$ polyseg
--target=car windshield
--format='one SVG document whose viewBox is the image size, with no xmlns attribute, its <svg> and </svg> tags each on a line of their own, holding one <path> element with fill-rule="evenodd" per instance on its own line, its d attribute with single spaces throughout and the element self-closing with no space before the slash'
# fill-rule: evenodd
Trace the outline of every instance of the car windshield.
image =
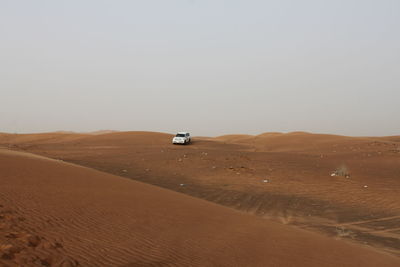
<svg viewBox="0 0 400 267">
<path fill-rule="evenodd" d="M 185 134 L 177 134 L 176 137 L 185 137 Z"/>
</svg>

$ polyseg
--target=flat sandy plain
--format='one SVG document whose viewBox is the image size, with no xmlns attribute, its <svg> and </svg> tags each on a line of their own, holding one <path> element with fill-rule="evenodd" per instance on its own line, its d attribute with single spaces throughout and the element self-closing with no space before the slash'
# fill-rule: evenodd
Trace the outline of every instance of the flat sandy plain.
<svg viewBox="0 0 400 267">
<path fill-rule="evenodd" d="M 172 135 L 152 132 L 101 132 L 96 134 L 55 133 L 35 134 L 0 134 L 0 266 L 400 266 L 400 137 L 351 137 L 302 133 L 267 133 L 255 136 L 243 135 L 231 135 L 214 138 L 196 137 L 191 145 L 175 146 L 171 144 Z"/>
</svg>

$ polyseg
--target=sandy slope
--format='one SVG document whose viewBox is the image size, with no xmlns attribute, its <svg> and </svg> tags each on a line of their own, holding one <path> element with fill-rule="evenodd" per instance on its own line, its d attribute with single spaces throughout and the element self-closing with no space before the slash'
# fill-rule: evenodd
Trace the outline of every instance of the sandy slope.
<svg viewBox="0 0 400 267">
<path fill-rule="evenodd" d="M 399 266 L 400 262 L 398 258 L 305 231 L 278 224 L 234 211 L 211 203 L 159 188 L 85 168 L 20 152 L 12 152 L 2 149 L 0 153 L 1 187 L 0 195 L 1 251 L 0 263 L 5 266 L 13 266 L 17 263 L 27 266 L 74 266 L 79 264 L 83 266 Z"/>
<path fill-rule="evenodd" d="M 28 146 L 34 145 L 38 143 L 40 144 L 49 143 L 57 143 L 70 141 L 77 140 L 84 137 L 89 136 L 86 134 L 67 133 L 59 132 L 54 133 L 50 133 L 28 134 L 12 134 L 0 133 L 0 140 L 2 140 L 2 143 L 6 143 L 14 145 L 22 145 L 24 144 Z"/>
<path fill-rule="evenodd" d="M 118 132 L 99 135 L 59 133 L 51 133 L 31 135 L 18 135 L 0 134 L 0 145 L 15 150 L 24 150 L 56 159 L 60 159 L 169 189 L 231 207 L 270 220 L 312 230 L 339 239 L 345 239 L 363 246 L 367 245 L 396 255 L 400 255 L 400 163 L 400 145 L 398 136 L 360 138 L 329 135 L 320 135 L 298 132 L 286 134 L 278 133 L 268 133 L 256 136 L 242 135 L 234 135 L 215 138 L 195 138 L 195 142 L 188 146 L 172 146 L 169 134 L 145 132 Z M 332 177 L 330 173 L 345 166 L 351 177 L 337 176 Z"/>
<path fill-rule="evenodd" d="M 302 152 L 327 153 L 348 152 L 355 151 L 356 149 L 364 151 L 371 142 L 378 140 L 383 142 L 395 140 L 395 137 L 384 137 L 380 138 L 370 137 L 353 137 L 323 134 L 313 134 L 305 132 L 293 132 L 291 133 L 266 133 L 254 136 L 244 135 L 228 135 L 215 138 L 216 140 L 231 144 L 234 143 L 245 145 L 247 145 L 250 150 L 261 152 Z M 375 150 L 373 148 L 368 150 Z"/>
</svg>

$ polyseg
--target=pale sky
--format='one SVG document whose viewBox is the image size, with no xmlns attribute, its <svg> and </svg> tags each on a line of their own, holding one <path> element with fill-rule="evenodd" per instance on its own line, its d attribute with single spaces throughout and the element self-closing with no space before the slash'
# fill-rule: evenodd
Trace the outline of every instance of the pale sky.
<svg viewBox="0 0 400 267">
<path fill-rule="evenodd" d="M 255 134 L 272 131 L 303 131 L 360 136 L 371 135 L 400 135 L 400 0 L 278 0 L 272 1 L 240 0 L 159 0 L 103 1 L 97 0 L 39 1 L 0 0 L 0 132 L 42 132 L 63 130 L 78 131 L 91 131 L 103 129 L 173 132 L 187 130 L 194 135 L 212 136 L 233 133 Z"/>
</svg>

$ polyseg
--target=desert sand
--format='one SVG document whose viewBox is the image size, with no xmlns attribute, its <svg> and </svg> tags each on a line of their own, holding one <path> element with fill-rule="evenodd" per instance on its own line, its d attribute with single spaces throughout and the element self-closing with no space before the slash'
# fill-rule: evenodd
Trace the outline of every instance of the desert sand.
<svg viewBox="0 0 400 267">
<path fill-rule="evenodd" d="M 58 133 L 38 134 L 0 134 L 0 266 L 400 266 L 400 137 L 351 137 L 302 133 L 267 133 L 255 136 L 247 135 L 232 135 L 213 138 L 195 138 L 190 146 L 174 146 L 170 143 L 172 135 L 148 132 L 108 132 L 93 134 Z"/>
</svg>

